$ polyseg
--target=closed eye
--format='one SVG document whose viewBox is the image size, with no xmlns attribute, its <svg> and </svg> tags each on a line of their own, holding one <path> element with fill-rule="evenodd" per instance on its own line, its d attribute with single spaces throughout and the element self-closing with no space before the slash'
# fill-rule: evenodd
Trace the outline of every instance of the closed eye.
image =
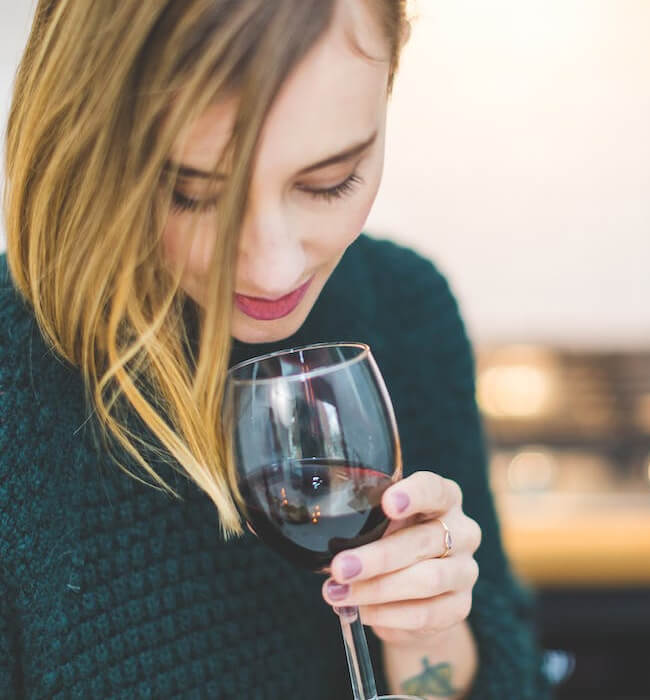
<svg viewBox="0 0 650 700">
<path fill-rule="evenodd" d="M 298 189 L 315 198 L 319 198 L 331 203 L 335 199 L 337 199 L 349 194 L 356 190 L 358 186 L 362 184 L 363 180 L 357 173 L 353 173 L 342 182 L 329 188 L 312 188 L 301 185 Z"/>
<path fill-rule="evenodd" d="M 340 183 L 328 188 L 312 188 L 304 186 L 300 186 L 297 188 L 310 196 L 317 199 L 321 199 L 329 203 L 336 199 L 339 199 L 354 192 L 359 185 L 363 184 L 363 180 L 357 173 L 353 173 Z M 195 199 L 187 196 L 175 189 L 172 195 L 172 205 L 171 207 L 173 211 L 194 212 L 205 212 L 215 207 L 218 198 L 214 197 L 207 199 Z"/>
<path fill-rule="evenodd" d="M 172 200 L 171 209 L 174 211 L 199 211 L 203 212 L 213 208 L 216 204 L 218 198 L 214 197 L 207 199 L 196 199 L 188 197 L 175 189 L 172 195 Z"/>
</svg>

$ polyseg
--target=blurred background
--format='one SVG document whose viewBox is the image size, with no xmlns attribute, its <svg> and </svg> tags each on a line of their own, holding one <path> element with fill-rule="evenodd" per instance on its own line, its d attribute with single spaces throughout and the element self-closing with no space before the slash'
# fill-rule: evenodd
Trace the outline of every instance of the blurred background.
<svg viewBox="0 0 650 700">
<path fill-rule="evenodd" d="M 477 354 L 477 393 L 492 448 L 492 479 L 502 520 L 504 540 L 516 570 L 540 595 L 539 634 L 546 656 L 548 672 L 559 679 L 571 672 L 558 690 L 558 698 L 650 699 L 647 653 L 650 636 L 650 0 L 419 0 L 410 6 L 415 19 L 391 106 L 384 182 L 366 230 L 411 246 L 433 259 L 449 279 L 458 298 Z M 0 0 L 0 121 L 4 129 L 14 71 L 28 31 L 33 1 Z M 5 246 L 0 226 L 0 252 Z"/>
</svg>

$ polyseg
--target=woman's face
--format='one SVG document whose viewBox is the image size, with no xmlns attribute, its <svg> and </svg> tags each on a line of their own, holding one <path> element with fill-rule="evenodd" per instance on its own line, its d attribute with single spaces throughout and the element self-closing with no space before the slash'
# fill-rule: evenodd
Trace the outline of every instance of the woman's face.
<svg viewBox="0 0 650 700">
<path fill-rule="evenodd" d="M 348 246 L 359 236 L 377 192 L 382 174 L 389 65 L 387 60 L 371 60 L 367 56 L 388 58 L 388 43 L 364 2 L 357 0 L 339 0 L 332 25 L 287 79 L 271 109 L 261 134 L 239 246 L 233 303 L 233 337 L 248 343 L 272 342 L 290 336 L 302 325 L 328 278 Z M 207 180 L 228 140 L 236 107 L 233 101 L 213 105 L 190 127 L 187 138 L 172 151 L 171 160 L 180 166 L 180 175 L 175 187 L 173 207 L 164 230 L 165 256 L 178 263 L 195 214 L 199 222 L 185 262 L 181 286 L 200 305 L 208 307 L 209 262 L 216 236 L 213 207 L 221 182 Z"/>
</svg>

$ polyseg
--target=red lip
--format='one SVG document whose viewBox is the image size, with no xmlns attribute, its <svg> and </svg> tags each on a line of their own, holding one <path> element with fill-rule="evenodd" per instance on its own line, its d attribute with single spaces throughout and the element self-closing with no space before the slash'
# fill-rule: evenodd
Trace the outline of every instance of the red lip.
<svg viewBox="0 0 650 700">
<path fill-rule="evenodd" d="M 309 280 L 292 292 L 280 298 L 273 300 L 236 294 L 234 295 L 236 307 L 250 317 L 259 320 L 274 320 L 286 316 L 292 312 L 301 301 L 313 280 L 313 275 Z"/>
</svg>

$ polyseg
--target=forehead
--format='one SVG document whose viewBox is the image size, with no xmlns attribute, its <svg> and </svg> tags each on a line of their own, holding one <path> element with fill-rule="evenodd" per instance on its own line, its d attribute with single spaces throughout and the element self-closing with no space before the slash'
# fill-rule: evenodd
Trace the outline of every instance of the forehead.
<svg viewBox="0 0 650 700">
<path fill-rule="evenodd" d="M 290 169 L 298 170 L 368 137 L 376 130 L 386 104 L 389 67 L 389 47 L 377 21 L 363 0 L 338 0 L 331 26 L 296 67 L 280 90 L 263 127 L 257 164 L 258 175 L 265 175 L 267 170 Z M 213 104 L 191 127 L 186 140 L 174 149 L 173 157 L 184 164 L 205 170 L 213 170 L 228 139 L 237 107 L 236 98 Z"/>
</svg>

